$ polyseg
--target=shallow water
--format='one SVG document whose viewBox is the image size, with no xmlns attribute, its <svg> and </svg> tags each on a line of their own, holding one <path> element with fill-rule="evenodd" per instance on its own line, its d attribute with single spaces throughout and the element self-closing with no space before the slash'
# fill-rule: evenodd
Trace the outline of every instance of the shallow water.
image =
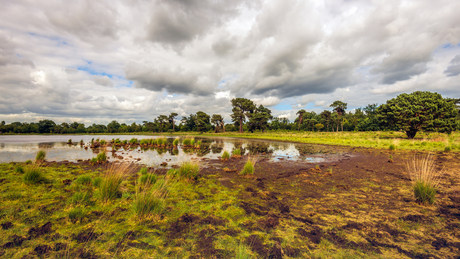
<svg viewBox="0 0 460 259">
<path fill-rule="evenodd" d="M 255 140 L 219 137 L 196 137 L 195 141 L 202 141 L 201 148 L 197 150 L 193 149 L 184 149 L 180 146 L 176 149 L 161 149 L 157 148 L 143 149 L 136 147 L 117 150 L 115 159 L 112 155 L 111 147 L 105 148 L 110 161 L 116 160 L 131 161 L 151 166 L 155 166 L 167 161 L 169 166 L 193 159 L 214 159 L 222 156 L 223 150 L 231 151 L 236 148 L 241 148 L 243 153 L 269 157 L 271 161 L 303 161 L 311 163 L 318 163 L 336 159 L 342 154 L 335 148 L 330 146 L 292 143 L 262 140 Z M 46 150 L 46 161 L 66 161 L 75 162 L 80 159 L 87 160 L 96 156 L 102 149 L 86 149 L 78 143 L 82 140 L 87 146 L 93 138 L 108 141 L 115 138 L 122 140 L 130 140 L 131 138 L 144 139 L 158 138 L 160 136 L 134 135 L 29 135 L 2 135 L 0 139 L 0 163 L 11 162 L 24 162 L 28 160 L 34 160 L 36 153 L 40 150 Z M 177 137 L 168 135 L 167 140 L 171 143 Z M 66 144 L 69 139 L 73 141 L 72 145 Z M 124 158 L 116 158 L 120 156 Z"/>
</svg>

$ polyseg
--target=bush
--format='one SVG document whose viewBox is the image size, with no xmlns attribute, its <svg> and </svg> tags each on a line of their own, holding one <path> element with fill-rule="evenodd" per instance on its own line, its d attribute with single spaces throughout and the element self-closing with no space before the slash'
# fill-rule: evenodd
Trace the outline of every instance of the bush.
<svg viewBox="0 0 460 259">
<path fill-rule="evenodd" d="M 229 152 L 225 150 L 222 155 L 222 159 L 224 160 L 228 160 L 230 157 L 230 156 Z"/>
<path fill-rule="evenodd" d="M 37 153 L 36 158 L 36 162 L 43 162 L 45 160 L 46 156 L 46 152 L 43 150 L 41 150 Z"/>
<path fill-rule="evenodd" d="M 92 184 L 92 181 L 90 176 L 79 176 L 75 181 L 75 183 L 83 185 L 88 185 Z"/>
<path fill-rule="evenodd" d="M 431 204 L 435 203 L 436 188 L 429 183 L 421 181 L 416 181 L 413 186 L 414 195 L 417 201 L 421 203 L 425 203 L 427 202 Z"/>
<path fill-rule="evenodd" d="M 32 167 L 26 167 L 24 174 L 24 178 L 23 179 L 25 184 L 36 184 L 41 183 L 45 181 L 45 178 L 43 177 L 39 167 L 35 166 L 30 166 Z"/>
<path fill-rule="evenodd" d="M 102 200 L 107 202 L 109 200 L 118 198 L 122 196 L 122 193 L 120 189 L 120 186 L 124 179 L 127 174 L 129 173 L 130 169 L 129 164 L 115 164 L 110 167 L 106 172 L 100 184 L 100 189 L 99 187 L 100 195 Z"/>
<path fill-rule="evenodd" d="M 240 173 L 240 175 L 253 175 L 254 173 L 255 159 L 249 158 L 248 159 L 243 169 Z"/>
</svg>

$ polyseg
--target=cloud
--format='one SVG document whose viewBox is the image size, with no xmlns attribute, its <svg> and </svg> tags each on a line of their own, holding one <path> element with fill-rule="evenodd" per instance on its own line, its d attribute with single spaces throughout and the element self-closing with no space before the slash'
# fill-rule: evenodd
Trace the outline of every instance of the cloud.
<svg viewBox="0 0 460 259">
<path fill-rule="evenodd" d="M 447 69 L 443 72 L 449 77 L 456 76 L 460 74 L 460 55 L 457 55 L 452 59 L 450 63 L 451 65 L 447 67 Z"/>
<path fill-rule="evenodd" d="M 103 86 L 114 86 L 113 82 L 111 80 L 108 76 L 103 76 L 95 75 L 91 77 L 96 84 Z"/>
</svg>

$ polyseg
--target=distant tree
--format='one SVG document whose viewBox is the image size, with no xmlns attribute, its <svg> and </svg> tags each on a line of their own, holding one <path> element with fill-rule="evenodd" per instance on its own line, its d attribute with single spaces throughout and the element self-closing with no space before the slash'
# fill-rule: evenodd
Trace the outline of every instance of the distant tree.
<svg viewBox="0 0 460 259">
<path fill-rule="evenodd" d="M 263 133 L 268 127 L 268 121 L 272 119 L 271 110 L 267 108 L 266 108 L 262 105 L 258 105 L 260 106 L 256 108 L 253 113 L 249 113 L 248 115 L 249 119 L 249 129 L 252 133 L 256 129 L 260 129 Z"/>
<path fill-rule="evenodd" d="M 215 132 L 216 134 L 219 130 L 219 128 L 222 128 L 225 133 L 225 127 L 223 125 L 223 117 L 221 115 L 217 114 L 213 114 L 211 118 L 211 123 L 214 124 L 215 124 Z"/>
<path fill-rule="evenodd" d="M 159 126 L 161 134 L 162 133 L 164 129 L 164 126 L 169 120 L 168 116 L 164 115 L 159 115 L 155 120 L 155 121 Z"/>
<path fill-rule="evenodd" d="M 324 123 L 325 121 L 326 125 L 326 131 L 328 132 L 330 120 L 331 120 L 331 112 L 327 110 L 324 110 L 320 115 Z"/>
<path fill-rule="evenodd" d="M 296 114 L 298 115 L 298 131 L 300 131 L 300 127 L 302 123 L 303 119 L 303 115 L 307 112 L 303 109 L 299 110 Z"/>
<path fill-rule="evenodd" d="M 107 129 L 108 133 L 114 133 L 118 132 L 118 130 L 120 127 L 121 125 L 116 121 L 114 120 L 107 125 Z"/>
<path fill-rule="evenodd" d="M 231 101 L 233 108 L 232 110 L 233 114 L 231 115 L 232 119 L 232 121 L 237 122 L 239 125 L 239 132 L 242 133 L 243 131 L 243 123 L 250 112 L 252 114 L 255 109 L 256 108 L 254 102 L 250 100 L 245 98 L 235 98 L 231 100 Z"/>
<path fill-rule="evenodd" d="M 335 109 L 333 109 L 337 114 L 337 131 L 338 133 L 338 128 L 339 122 L 342 116 L 347 108 L 347 103 L 346 103 L 339 101 L 335 101 L 329 106 Z M 341 122 L 342 131 L 343 133 L 343 125 Z"/>
<path fill-rule="evenodd" d="M 422 129 L 428 131 L 445 132 L 449 133 L 455 130 L 457 126 L 456 117 L 458 113 L 455 102 L 448 99 L 444 99 L 440 94 L 426 91 L 417 91 L 410 94 L 403 93 L 381 105 L 377 110 L 377 116 L 383 125 L 393 126 L 406 132 L 407 137 L 410 139 L 414 138 L 417 132 Z"/>
<path fill-rule="evenodd" d="M 1 121 L 0 126 L 4 126 L 6 124 L 5 121 Z"/>
<path fill-rule="evenodd" d="M 173 131 L 175 131 L 175 118 L 179 115 L 176 113 L 171 113 L 168 118 L 169 119 L 169 123 L 172 124 L 173 128 Z"/>
<path fill-rule="evenodd" d="M 197 129 L 199 132 L 203 132 L 206 131 L 208 123 L 209 125 L 210 123 L 210 116 L 207 114 L 201 111 L 198 111 L 196 114 L 195 122 Z"/>
<path fill-rule="evenodd" d="M 52 131 L 55 125 L 56 125 L 54 121 L 46 119 L 38 122 L 39 128 L 39 132 L 42 133 L 52 133 Z"/>
<path fill-rule="evenodd" d="M 323 127 L 324 129 L 324 125 L 321 123 L 317 123 L 315 126 L 315 127 L 319 132 Z"/>
<path fill-rule="evenodd" d="M 76 132 L 79 133 L 85 133 L 86 129 L 84 125 L 85 124 L 79 124 L 77 127 Z"/>
</svg>

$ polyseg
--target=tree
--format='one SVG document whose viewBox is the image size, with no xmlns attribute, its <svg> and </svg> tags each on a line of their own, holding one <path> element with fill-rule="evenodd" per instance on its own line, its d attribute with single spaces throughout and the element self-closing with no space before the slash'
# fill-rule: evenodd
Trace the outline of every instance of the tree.
<svg viewBox="0 0 460 259">
<path fill-rule="evenodd" d="M 323 127 L 324 129 L 324 125 L 321 123 L 316 124 L 315 126 L 318 130 L 319 132 Z"/>
<path fill-rule="evenodd" d="M 159 115 L 155 120 L 156 123 L 160 125 L 160 131 L 162 134 L 164 127 L 164 126 L 169 120 L 168 116 L 164 115 Z"/>
<path fill-rule="evenodd" d="M 331 112 L 327 110 L 324 110 L 320 115 L 322 119 L 326 124 L 326 131 L 328 132 L 330 120 L 331 120 Z"/>
<path fill-rule="evenodd" d="M 410 94 L 403 93 L 381 105 L 377 110 L 377 115 L 382 124 L 397 128 L 405 131 L 408 138 L 410 139 L 414 138 L 417 132 L 422 129 L 428 131 L 445 132 L 450 133 L 456 129 L 456 117 L 458 113 L 455 103 L 448 99 L 444 99 L 440 94 L 426 91 L 417 91 Z"/>
<path fill-rule="evenodd" d="M 225 127 L 223 125 L 223 117 L 221 115 L 217 114 L 213 114 L 211 119 L 211 123 L 214 124 L 215 124 L 215 133 L 217 133 L 219 129 L 219 127 L 223 127 L 222 128 L 225 133 Z"/>
<path fill-rule="evenodd" d="M 171 113 L 168 118 L 169 119 L 169 123 L 171 123 L 173 127 L 173 131 L 175 131 L 175 117 L 179 116 L 178 115 L 177 113 Z"/>
<path fill-rule="evenodd" d="M 243 123 L 248 115 L 248 113 L 254 113 L 252 112 L 256 109 L 254 102 L 250 100 L 245 98 L 235 98 L 231 100 L 231 101 L 233 108 L 232 110 L 233 114 L 231 115 L 232 119 L 235 123 L 239 123 L 239 132 L 242 133 L 243 131 Z"/>
<path fill-rule="evenodd" d="M 271 110 L 267 108 L 266 108 L 262 105 L 258 105 L 260 106 L 256 108 L 253 113 L 249 113 L 248 115 L 249 119 L 249 127 L 252 133 L 255 129 L 259 129 L 263 131 L 264 133 L 268 126 L 268 121 L 272 119 Z"/>
<path fill-rule="evenodd" d="M 120 129 L 120 124 L 116 121 L 115 120 L 111 122 L 107 125 L 107 129 L 108 133 L 113 133 L 118 132 L 119 127 Z"/>
<path fill-rule="evenodd" d="M 299 120 L 298 125 L 298 131 L 300 131 L 300 127 L 302 123 L 303 119 L 303 115 L 307 112 L 303 109 L 299 110 L 296 114 L 300 117 L 297 118 L 299 118 L 298 122 Z"/>
<path fill-rule="evenodd" d="M 55 124 L 56 125 L 54 121 L 45 119 L 46 120 L 41 120 L 38 122 L 39 130 L 40 133 L 51 133 L 54 128 Z"/>
<path fill-rule="evenodd" d="M 337 114 L 337 131 L 338 133 L 338 128 L 339 122 L 341 118 L 341 117 L 344 113 L 347 108 L 347 103 L 346 103 L 339 101 L 335 101 L 329 106 L 335 109 L 333 109 Z M 343 131 L 343 124 L 341 123 L 342 133 Z"/>
<path fill-rule="evenodd" d="M 203 132 L 206 131 L 208 123 L 209 125 L 210 123 L 210 116 L 207 114 L 201 111 L 198 111 L 196 114 L 195 122 L 197 129 L 199 132 Z"/>
</svg>

